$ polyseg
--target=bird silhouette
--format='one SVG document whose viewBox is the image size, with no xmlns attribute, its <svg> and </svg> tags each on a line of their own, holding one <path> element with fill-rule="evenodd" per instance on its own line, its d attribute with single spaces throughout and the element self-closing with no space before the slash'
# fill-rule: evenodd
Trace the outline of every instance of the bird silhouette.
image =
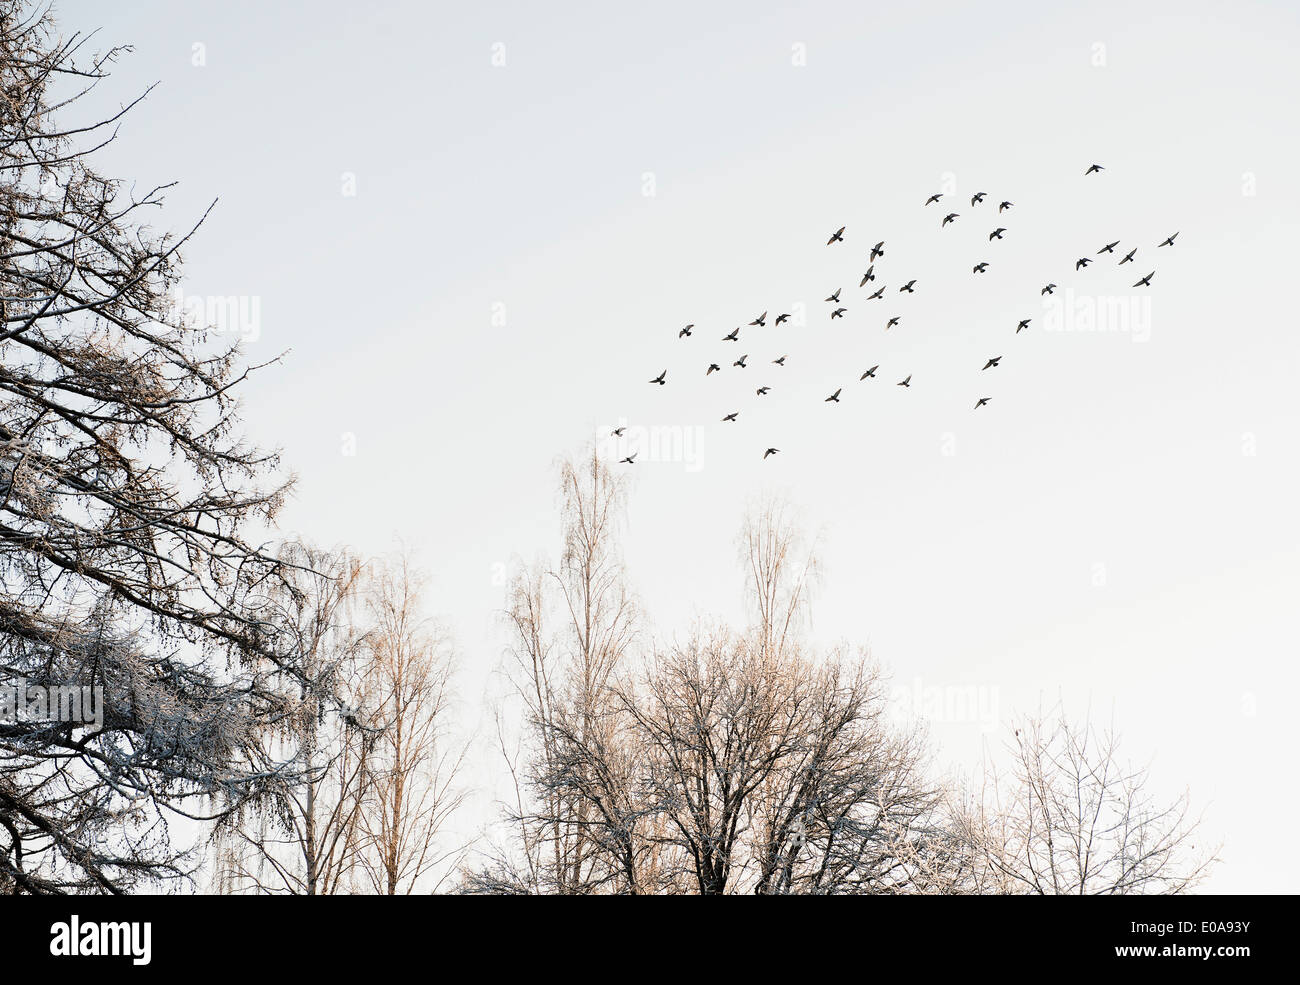
<svg viewBox="0 0 1300 985">
<path fill-rule="evenodd" d="M 1017 326 L 1016 333 L 1017 335 L 1022 330 L 1027 328 L 1032 320 L 1033 319 L 1024 319 L 1019 322 Z"/>
<path fill-rule="evenodd" d="M 1120 241 L 1114 241 L 1106 245 L 1100 250 L 1099 250 L 1097 255 L 1114 252 L 1114 248 L 1118 245 Z"/>
<path fill-rule="evenodd" d="M 905 379 L 901 381 L 896 385 L 910 388 L 910 383 L 911 375 L 909 374 Z"/>
<path fill-rule="evenodd" d="M 749 323 L 752 326 L 764 326 L 766 317 L 768 312 L 764 311 L 761 315 Z"/>
<path fill-rule="evenodd" d="M 1082 268 L 1086 268 L 1087 265 L 1092 262 L 1089 258 L 1079 258 L 1076 262 L 1076 271 Z"/>
<path fill-rule="evenodd" d="M 978 408 L 987 404 L 991 398 L 987 397 L 983 397 L 978 399 L 977 403 L 973 409 L 978 409 Z"/>
<path fill-rule="evenodd" d="M 1118 266 L 1133 261 L 1134 256 L 1137 252 L 1137 248 L 1134 248 L 1120 260 Z"/>
<path fill-rule="evenodd" d="M 733 367 L 734 366 L 742 368 L 746 368 L 746 361 L 748 357 L 746 353 L 733 363 Z"/>
<path fill-rule="evenodd" d="M 1177 232 L 1173 234 L 1161 243 L 1157 245 L 1161 247 L 1166 246 L 1172 246 L 1176 237 L 1180 234 Z"/>
<path fill-rule="evenodd" d="M 844 307 L 839 307 L 832 311 L 831 315 L 831 319 L 842 318 L 844 313 L 847 309 Z"/>
<path fill-rule="evenodd" d="M 887 331 L 891 327 L 898 325 L 900 321 L 900 317 L 896 316 L 889 319 L 885 327 Z"/>
<path fill-rule="evenodd" d="M 913 288 L 916 281 L 915 279 L 909 281 L 898 289 L 901 292 L 915 293 Z"/>
<path fill-rule="evenodd" d="M 615 437 L 621 437 L 624 433 L 626 431 L 626 427 L 619 427 L 612 430 L 611 435 Z"/>
<path fill-rule="evenodd" d="M 972 272 L 974 273 L 981 274 L 985 272 L 988 265 L 988 262 L 981 262 L 974 266 Z"/>
<path fill-rule="evenodd" d="M 722 340 L 727 341 L 738 341 L 740 330 L 739 326 L 732 331 L 732 332 L 725 336 L 724 336 Z"/>
<path fill-rule="evenodd" d="M 1048 295 L 1052 294 L 1057 285 L 1053 283 L 1048 283 L 1040 292 L 1040 296 L 1044 295 Z"/>
<path fill-rule="evenodd" d="M 928 206 L 928 205 L 939 201 L 943 197 L 941 193 L 937 193 L 932 195 L 926 200 L 925 205 Z"/>
<path fill-rule="evenodd" d="M 875 259 L 884 255 L 884 241 L 881 241 L 872 248 L 868 263 L 874 262 Z"/>
<path fill-rule="evenodd" d="M 772 360 L 773 364 L 780 366 L 784 366 L 786 357 L 786 354 L 776 359 Z"/>
<path fill-rule="evenodd" d="M 624 463 L 629 464 L 634 464 L 634 457 L 640 452 L 635 452 L 620 460 L 620 464 Z"/>
<path fill-rule="evenodd" d="M 767 386 L 763 386 L 756 389 L 756 395 L 760 396 L 765 395 L 770 391 L 770 387 Z"/>
<path fill-rule="evenodd" d="M 858 287 L 863 287 L 869 282 L 875 280 L 874 269 L 874 263 L 868 268 L 861 281 Z"/>
<path fill-rule="evenodd" d="M 836 242 L 843 242 L 843 234 L 846 227 L 842 226 L 829 238 L 826 245 L 830 245 Z"/>
<path fill-rule="evenodd" d="M 735 422 L 738 416 L 738 412 L 734 412 L 726 415 L 722 418 L 722 422 Z"/>
<path fill-rule="evenodd" d="M 1013 203 L 1009 201 L 1002 201 L 999 206 L 999 215 L 1005 210 L 1013 207 Z"/>
<path fill-rule="evenodd" d="M 842 388 L 839 388 L 832 394 L 826 398 L 824 402 L 839 402 L 839 399 Z"/>
<path fill-rule="evenodd" d="M 764 461 L 767 457 L 777 454 L 781 450 L 774 447 L 770 447 L 765 450 L 763 456 Z"/>
<path fill-rule="evenodd" d="M 1103 166 L 1096 164 L 1092 164 L 1085 172 L 1085 176 L 1089 175 L 1089 174 L 1103 170 Z"/>
<path fill-rule="evenodd" d="M 666 385 L 666 369 L 660 375 L 649 381 L 652 384 Z"/>
<path fill-rule="evenodd" d="M 694 325 L 693 323 L 687 325 L 679 331 L 679 338 L 691 336 Z"/>
<path fill-rule="evenodd" d="M 715 363 L 710 363 L 706 371 L 706 377 L 716 371 L 720 371 L 721 367 Z"/>
<path fill-rule="evenodd" d="M 834 293 L 826 298 L 825 301 L 831 303 L 839 303 L 840 298 L 841 288 L 837 288 Z"/>
<path fill-rule="evenodd" d="M 986 192 L 977 192 L 971 199 L 971 205 L 974 206 L 983 202 L 986 195 Z"/>
<path fill-rule="evenodd" d="M 877 291 L 869 296 L 866 300 L 878 299 L 882 298 L 883 294 L 885 290 L 885 286 L 883 284 Z"/>
<path fill-rule="evenodd" d="M 863 373 L 859 380 L 861 381 L 875 377 L 875 373 L 879 366 L 875 365 Z"/>
<path fill-rule="evenodd" d="M 1133 285 L 1134 288 L 1142 286 L 1150 286 L 1151 279 L 1154 274 L 1154 270 Z"/>
<path fill-rule="evenodd" d="M 1003 238 L 1002 234 L 1006 231 L 1005 227 L 999 227 L 990 233 L 988 237 L 989 241 L 996 239 L 1000 240 Z"/>
<path fill-rule="evenodd" d="M 783 313 L 778 315 L 774 323 L 775 325 L 779 325 L 786 321 L 791 317 L 789 313 Z"/>
<path fill-rule="evenodd" d="M 941 228 L 953 221 L 960 215 L 956 213 L 948 213 L 944 218 L 941 224 Z"/>
<path fill-rule="evenodd" d="M 986 370 L 989 368 L 998 366 L 1002 357 L 990 357 L 982 369 Z"/>
</svg>

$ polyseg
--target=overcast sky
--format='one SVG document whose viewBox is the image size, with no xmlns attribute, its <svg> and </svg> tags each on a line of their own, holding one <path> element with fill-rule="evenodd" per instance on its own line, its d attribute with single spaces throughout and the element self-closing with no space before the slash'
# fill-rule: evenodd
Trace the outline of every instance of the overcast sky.
<svg viewBox="0 0 1300 985">
<path fill-rule="evenodd" d="M 160 81 L 104 160 L 107 171 L 148 183 L 181 179 L 163 223 L 180 229 L 218 195 L 220 203 L 188 254 L 186 295 L 243 297 L 249 359 L 290 354 L 245 387 L 249 437 L 281 448 L 300 482 L 284 524 L 318 542 L 380 553 L 405 540 L 431 574 L 431 606 L 456 634 L 471 724 L 501 656 L 502 570 L 557 546 L 554 459 L 626 422 L 628 438 L 600 445 L 614 459 L 640 447 L 625 548 L 633 582 L 661 636 L 684 631 L 696 613 L 742 618 L 735 538 L 746 501 L 765 491 L 787 495 L 822 539 L 827 581 L 814 611 L 817 637 L 867 644 L 909 696 L 982 696 L 984 712 L 931 715 L 939 769 L 972 770 L 1013 713 L 1055 703 L 1120 727 L 1128 755 L 1151 766 L 1162 793 L 1189 788 L 1224 856 L 1211 891 L 1294 891 L 1300 860 L 1278 848 L 1277 826 L 1300 810 L 1295 775 L 1300 529 L 1296 312 L 1298 8 L 1266 3 L 892 4 L 512 4 L 162 2 L 116 6 L 59 0 L 63 27 L 102 27 L 97 44 L 134 44 L 109 86 L 116 101 Z M 881 301 L 856 287 L 878 239 Z M 721 336 L 767 309 L 769 323 L 728 344 Z M 832 323 L 824 298 L 839 287 L 846 315 Z"/>
</svg>

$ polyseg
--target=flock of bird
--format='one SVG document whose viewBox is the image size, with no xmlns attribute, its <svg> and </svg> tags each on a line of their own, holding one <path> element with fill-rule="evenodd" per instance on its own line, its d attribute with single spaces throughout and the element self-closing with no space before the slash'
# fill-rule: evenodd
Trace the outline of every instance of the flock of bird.
<svg viewBox="0 0 1300 985">
<path fill-rule="evenodd" d="M 867 268 L 858 285 L 860 290 L 877 282 L 876 262 L 885 256 L 885 241 L 873 245 L 867 260 Z M 1084 270 L 1102 256 L 1115 256 L 1120 240 L 1105 244 L 1093 257 L 1086 256 L 1076 259 L 1075 271 Z M 841 301 L 841 287 L 824 299 L 830 306 L 830 320 L 843 318 L 849 307 Z M 827 240 L 827 247 L 844 243 L 846 227 L 841 225 Z M 960 213 L 950 211 L 943 215 L 939 228 L 945 228 L 962 217 Z M 737 327 L 721 337 L 724 342 L 740 343 L 742 327 Z M 769 312 L 765 311 L 743 327 L 766 327 Z M 691 323 L 678 330 L 678 340 L 692 338 L 697 325 Z M 1002 355 L 988 357 L 980 373 L 999 367 Z M 1133 289 L 1149 286 L 1156 271 L 1152 270 L 1133 284 Z M 885 298 L 886 286 L 882 284 L 865 297 L 869 301 Z M 1117 267 L 1134 261 L 1139 248 L 1133 247 L 1119 260 Z M 668 374 L 666 369 L 648 381 L 651 385 L 666 386 Z M 988 241 L 1001 240 L 1008 227 L 999 226 L 988 233 Z M 898 293 L 914 294 L 917 280 L 912 279 L 898 287 Z M 841 385 L 822 402 L 839 404 L 844 389 Z M 731 363 L 731 368 L 747 369 L 749 354 L 743 354 Z M 863 371 L 858 382 L 875 379 L 879 364 Z M 985 192 L 978 192 L 970 198 L 971 209 L 980 206 L 987 196 Z M 997 207 L 998 217 L 1014 208 L 1014 202 L 1003 200 Z M 708 362 L 705 377 L 723 371 L 719 362 Z M 972 274 L 985 274 L 989 261 L 981 261 L 972 266 Z M 944 193 L 934 193 L 925 200 L 924 207 L 940 203 Z M 725 423 L 736 423 L 741 411 L 731 411 L 720 419 Z M 1030 327 L 1031 317 L 1018 320 L 1014 335 Z M 1040 290 L 1040 296 L 1052 295 L 1059 285 L 1049 282 Z M 778 327 L 791 318 L 789 312 L 776 315 L 772 324 Z M 1091 164 L 1084 173 L 1085 177 L 1105 170 L 1101 164 Z M 902 316 L 893 316 L 886 321 L 885 331 L 898 326 Z M 781 449 L 769 446 L 761 453 L 764 460 L 779 453 Z M 910 373 L 894 385 L 910 389 L 912 377 Z M 982 396 L 975 401 L 974 410 L 987 405 L 992 397 Z M 1179 233 L 1175 232 L 1156 246 L 1172 246 Z M 619 460 L 621 464 L 635 464 L 636 451 Z M 771 386 L 756 387 L 756 397 L 763 397 L 770 392 Z M 622 438 L 626 427 L 617 427 L 612 432 L 613 437 Z M 787 356 L 771 360 L 772 365 L 784 367 Z"/>
</svg>

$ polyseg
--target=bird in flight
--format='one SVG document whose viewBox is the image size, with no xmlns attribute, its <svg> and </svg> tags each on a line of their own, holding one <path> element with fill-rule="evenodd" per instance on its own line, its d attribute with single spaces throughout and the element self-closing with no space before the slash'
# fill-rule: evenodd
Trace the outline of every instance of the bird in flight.
<svg viewBox="0 0 1300 985">
<path fill-rule="evenodd" d="M 746 353 L 733 363 L 733 367 L 734 366 L 742 368 L 746 368 L 746 361 L 748 357 Z"/>
<path fill-rule="evenodd" d="M 1133 261 L 1134 256 L 1137 252 L 1137 248 L 1134 248 L 1119 261 L 1119 265 L 1123 265 L 1125 263 Z"/>
<path fill-rule="evenodd" d="M 654 384 L 665 385 L 666 381 L 666 369 L 658 376 L 648 382 Z"/>
<path fill-rule="evenodd" d="M 982 369 L 986 370 L 989 368 L 998 366 L 1002 357 L 990 357 Z"/>
<path fill-rule="evenodd" d="M 869 300 L 875 299 L 879 299 L 882 297 L 885 290 L 885 286 L 883 284 L 878 290 L 867 298 Z"/>
<path fill-rule="evenodd" d="M 1172 246 L 1176 237 L 1180 234 L 1177 232 L 1173 234 L 1157 246 Z"/>
<path fill-rule="evenodd" d="M 1133 285 L 1134 288 L 1142 286 L 1150 286 L 1151 279 L 1154 274 L 1154 270 Z"/>
<path fill-rule="evenodd" d="M 1097 255 L 1114 252 L 1114 248 L 1118 245 L 1120 241 L 1114 241 L 1106 245 L 1100 250 L 1099 250 Z"/>
<path fill-rule="evenodd" d="M 925 204 L 927 206 L 930 204 L 937 202 L 942 198 L 942 193 L 932 194 L 926 201 Z"/>
<path fill-rule="evenodd" d="M 833 234 L 827 242 L 827 246 L 837 242 L 843 242 L 843 234 L 846 227 L 842 226 Z"/>
<path fill-rule="evenodd" d="M 1048 283 L 1040 292 L 1040 296 L 1044 295 L 1048 295 L 1052 294 L 1057 285 L 1053 283 Z"/>
<path fill-rule="evenodd" d="M 978 409 L 978 408 L 987 404 L 991 398 L 987 397 L 981 397 L 977 402 L 977 403 L 973 409 Z"/>
<path fill-rule="evenodd" d="M 773 364 L 780 366 L 784 366 L 786 357 L 786 354 L 776 359 L 772 360 Z"/>
<path fill-rule="evenodd" d="M 612 430 L 611 435 L 615 437 L 621 437 L 624 433 L 627 427 L 619 427 Z"/>
<path fill-rule="evenodd" d="M 973 206 L 982 202 L 986 196 L 986 192 L 977 192 L 971 199 L 971 205 Z"/>
<path fill-rule="evenodd" d="M 1032 320 L 1033 319 L 1024 319 L 1019 322 L 1016 330 L 1016 334 L 1019 334 L 1020 331 L 1027 328 Z"/>
<path fill-rule="evenodd" d="M 726 415 L 722 418 L 722 422 L 735 422 L 738 416 L 738 412 L 734 412 Z"/>
<path fill-rule="evenodd" d="M 723 337 L 723 341 L 738 341 L 740 330 L 739 326 L 727 335 Z"/>
<path fill-rule="evenodd" d="M 1101 165 L 1097 164 L 1093 164 L 1085 171 L 1085 176 L 1095 172 L 1098 172 L 1104 169 Z"/>
<path fill-rule="evenodd" d="M 869 282 L 875 280 L 874 269 L 874 263 L 868 268 L 861 281 L 859 287 L 863 287 Z"/>
<path fill-rule="evenodd" d="M 999 215 L 1005 210 L 1009 208 L 1013 207 L 1013 203 L 1009 201 L 1002 201 L 999 206 Z"/>
<path fill-rule="evenodd" d="M 694 325 L 693 323 L 687 325 L 679 331 L 679 338 L 691 336 Z"/>
<path fill-rule="evenodd" d="M 877 364 L 864 372 L 860 378 L 860 381 L 875 377 L 876 370 L 879 368 Z"/>
<path fill-rule="evenodd" d="M 910 388 L 910 383 L 911 375 L 909 374 L 905 379 L 901 381 L 896 385 Z"/>
<path fill-rule="evenodd" d="M 786 321 L 791 317 L 789 313 L 783 313 L 778 315 L 774 323 L 775 325 L 779 325 Z"/>
<path fill-rule="evenodd" d="M 764 453 L 763 457 L 764 461 L 769 456 L 777 454 L 780 450 L 774 447 L 768 447 Z"/>
<path fill-rule="evenodd" d="M 895 316 L 889 319 L 885 327 L 887 331 L 891 327 L 896 326 L 900 321 L 900 317 Z"/>
<path fill-rule="evenodd" d="M 1076 261 L 1076 271 L 1082 268 L 1086 268 L 1087 265 L 1092 262 L 1089 258 L 1081 258 Z"/>
<path fill-rule="evenodd" d="M 873 263 L 875 259 L 884 255 L 884 241 L 881 241 L 872 248 L 868 263 Z"/>
<path fill-rule="evenodd" d="M 839 288 L 831 295 L 826 298 L 825 301 L 831 303 L 839 303 L 840 298 L 839 297 L 842 289 Z"/>
<path fill-rule="evenodd" d="M 706 377 L 716 371 L 720 371 L 721 367 L 715 363 L 710 363 L 706 372 Z"/>
<path fill-rule="evenodd" d="M 973 273 L 981 274 L 985 272 L 988 265 L 987 262 L 981 262 L 973 267 Z"/>
<path fill-rule="evenodd" d="M 756 389 L 756 395 L 760 396 L 765 395 L 770 391 L 770 387 L 766 386 L 763 386 Z"/>
<path fill-rule="evenodd" d="M 959 214 L 955 213 L 948 213 L 944 218 L 941 224 L 941 228 L 946 225 L 955 220 L 955 218 L 959 217 Z"/>
<path fill-rule="evenodd" d="M 824 402 L 839 402 L 839 399 L 842 388 L 839 388 L 832 394 L 826 398 Z"/>
<path fill-rule="evenodd" d="M 752 326 L 764 326 L 766 317 L 768 312 L 766 310 L 754 320 L 749 323 Z"/>
<path fill-rule="evenodd" d="M 634 459 L 637 453 L 635 452 L 630 455 L 620 460 L 620 464 L 624 463 L 629 464 L 634 464 Z"/>
<path fill-rule="evenodd" d="M 901 287 L 899 289 L 900 292 L 914 293 L 913 287 L 917 280 L 914 279 L 909 281 Z"/>
<path fill-rule="evenodd" d="M 1002 240 L 1002 234 L 1006 231 L 1005 227 L 999 227 L 990 233 L 988 238 L 990 242 L 994 239 Z"/>
<path fill-rule="evenodd" d="M 831 319 L 839 318 L 843 318 L 843 314 L 847 309 L 844 307 L 838 307 L 832 311 L 831 315 Z"/>
</svg>

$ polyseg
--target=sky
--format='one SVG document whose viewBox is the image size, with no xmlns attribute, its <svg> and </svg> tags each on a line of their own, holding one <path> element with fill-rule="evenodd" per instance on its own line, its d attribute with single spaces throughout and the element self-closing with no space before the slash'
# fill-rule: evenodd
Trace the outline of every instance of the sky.
<svg viewBox="0 0 1300 985">
<path fill-rule="evenodd" d="M 63 30 L 101 28 L 90 46 L 133 45 L 97 98 L 117 105 L 157 81 L 100 164 L 143 185 L 179 180 L 156 224 L 180 230 L 220 199 L 187 252 L 186 298 L 239 300 L 229 323 L 254 363 L 285 355 L 243 388 L 248 437 L 279 449 L 299 481 L 283 527 L 372 555 L 406 544 L 429 574 L 429 606 L 457 639 L 465 720 L 484 716 L 503 650 L 503 574 L 559 546 L 555 461 L 595 440 L 612 462 L 639 448 L 624 547 L 632 583 L 661 639 L 684 632 L 696 616 L 744 617 L 735 539 L 747 502 L 771 493 L 789 498 L 820 542 L 826 578 L 814 609 L 814 638 L 867 645 L 930 728 L 937 769 L 962 775 L 998 753 L 1013 715 L 1056 705 L 1121 731 L 1124 750 L 1169 797 L 1187 788 L 1223 858 L 1209 892 L 1293 892 L 1300 859 L 1277 851 L 1276 822 L 1300 810 L 1294 767 L 1300 573 L 1300 392 L 1292 281 L 1300 143 L 1293 125 L 1300 9 L 1271 3 L 679 4 L 169 3 L 147 0 L 109 10 L 87 0 L 59 0 Z M 879 240 L 878 300 L 856 287 Z M 833 322 L 825 298 L 839 287 L 846 314 Z M 1121 270 L 1102 245 L 1139 251 Z"/>
</svg>

